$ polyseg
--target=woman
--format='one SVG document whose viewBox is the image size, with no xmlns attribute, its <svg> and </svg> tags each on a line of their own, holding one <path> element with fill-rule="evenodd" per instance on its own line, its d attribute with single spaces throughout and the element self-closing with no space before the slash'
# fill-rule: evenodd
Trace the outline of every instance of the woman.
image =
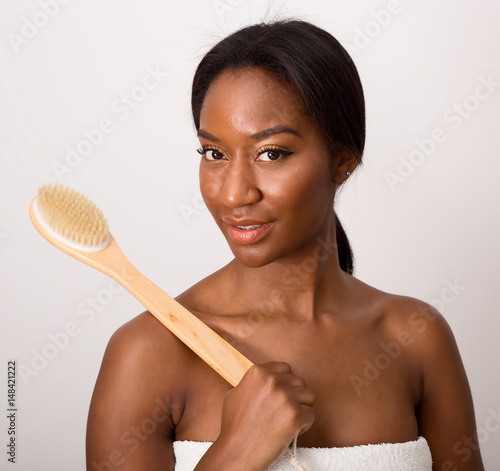
<svg viewBox="0 0 500 471">
<path fill-rule="evenodd" d="M 203 58 L 193 79 L 192 112 L 201 145 L 200 182 L 203 199 L 234 253 L 233 261 L 176 298 L 256 364 L 234 389 L 146 312 L 126 324 L 113 335 L 105 354 L 90 408 L 87 443 L 87 465 L 89 470 L 220 470 L 309 469 L 430 469 L 437 470 L 483 470 L 479 447 L 462 450 L 465 437 L 474 437 L 475 423 L 471 394 L 455 340 L 444 318 L 428 304 L 413 298 L 384 293 L 352 277 L 353 259 L 349 242 L 333 209 L 336 191 L 361 162 L 365 139 L 364 98 L 357 71 L 348 54 L 329 33 L 302 21 L 284 21 L 247 27 L 221 41 Z M 294 462 L 286 462 L 287 447 L 297 434 L 299 450 Z"/>
</svg>

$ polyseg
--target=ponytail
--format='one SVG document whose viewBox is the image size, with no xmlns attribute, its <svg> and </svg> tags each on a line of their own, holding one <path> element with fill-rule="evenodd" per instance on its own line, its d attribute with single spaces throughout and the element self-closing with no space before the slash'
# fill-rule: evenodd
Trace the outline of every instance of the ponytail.
<svg viewBox="0 0 500 471">
<path fill-rule="evenodd" d="M 349 274 L 353 274 L 354 269 L 353 256 L 352 250 L 349 241 L 345 232 L 336 213 L 335 212 L 336 230 L 336 239 L 339 262 L 340 266 L 342 270 Z"/>
</svg>

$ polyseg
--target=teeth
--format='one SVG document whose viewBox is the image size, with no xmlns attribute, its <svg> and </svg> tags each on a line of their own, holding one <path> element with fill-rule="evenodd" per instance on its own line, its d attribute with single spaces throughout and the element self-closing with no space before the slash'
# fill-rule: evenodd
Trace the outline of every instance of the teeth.
<svg viewBox="0 0 500 471">
<path fill-rule="evenodd" d="M 254 229 L 260 227 L 260 225 L 252 225 L 248 226 L 235 226 L 242 230 L 247 230 Z"/>
</svg>

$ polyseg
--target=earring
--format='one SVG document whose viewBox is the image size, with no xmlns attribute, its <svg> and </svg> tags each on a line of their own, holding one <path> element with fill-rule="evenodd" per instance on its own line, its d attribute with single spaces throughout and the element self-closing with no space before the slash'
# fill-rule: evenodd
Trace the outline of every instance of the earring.
<svg viewBox="0 0 500 471">
<path fill-rule="evenodd" d="M 351 175 L 351 172 L 347 171 L 346 174 L 348 177 Z"/>
</svg>

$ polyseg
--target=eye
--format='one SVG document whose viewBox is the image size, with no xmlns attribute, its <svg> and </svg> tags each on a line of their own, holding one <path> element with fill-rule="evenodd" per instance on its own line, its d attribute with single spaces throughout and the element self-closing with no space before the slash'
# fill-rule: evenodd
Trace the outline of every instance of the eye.
<svg viewBox="0 0 500 471">
<path fill-rule="evenodd" d="M 201 155 L 207 160 L 211 161 L 220 160 L 224 158 L 224 157 L 223 153 L 218 150 L 214 148 L 208 147 L 202 147 L 196 150 Z"/>
<path fill-rule="evenodd" d="M 256 160 L 260 161 L 267 162 L 275 161 L 281 158 L 285 158 L 293 154 L 293 152 L 284 150 L 280 148 L 272 146 L 273 147 L 267 147 L 263 149 L 258 152 L 258 157 Z"/>
</svg>

